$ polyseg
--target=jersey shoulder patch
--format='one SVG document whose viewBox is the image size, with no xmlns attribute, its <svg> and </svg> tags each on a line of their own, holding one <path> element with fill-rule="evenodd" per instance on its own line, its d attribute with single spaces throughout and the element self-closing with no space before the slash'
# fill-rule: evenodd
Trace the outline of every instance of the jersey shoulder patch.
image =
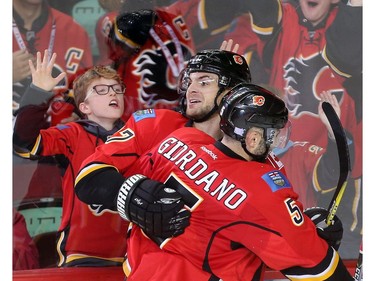
<svg viewBox="0 0 375 281">
<path fill-rule="evenodd" d="M 285 175 L 280 172 L 280 171 L 275 170 L 273 171 L 268 172 L 262 176 L 262 178 L 268 185 L 271 188 L 272 192 L 275 192 L 280 189 L 285 188 L 289 188 L 291 187 L 289 182 Z"/>
<path fill-rule="evenodd" d="M 147 109 L 143 110 L 140 110 L 133 113 L 133 117 L 136 123 L 144 119 L 149 118 L 155 118 L 156 115 L 154 109 Z"/>
<path fill-rule="evenodd" d="M 71 128 L 71 126 L 66 124 L 59 124 L 55 126 L 57 127 L 56 128 L 62 131 L 63 130 L 70 128 Z"/>
</svg>

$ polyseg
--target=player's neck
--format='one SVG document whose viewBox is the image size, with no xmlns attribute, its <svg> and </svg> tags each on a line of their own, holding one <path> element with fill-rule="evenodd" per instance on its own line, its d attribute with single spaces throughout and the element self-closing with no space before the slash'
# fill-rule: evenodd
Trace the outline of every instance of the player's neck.
<svg viewBox="0 0 375 281">
<path fill-rule="evenodd" d="M 24 27 L 28 30 L 30 30 L 32 26 L 33 21 L 39 17 L 41 13 L 42 9 L 42 5 L 41 4 L 35 5 L 28 4 L 25 2 L 14 0 L 13 3 L 13 7 L 15 11 L 19 14 L 24 21 Z"/>
<path fill-rule="evenodd" d="M 226 135 L 223 135 L 223 139 L 221 141 L 223 144 L 229 148 L 234 152 L 245 159 L 249 161 L 251 160 L 249 155 L 244 151 L 240 142 Z"/>
<path fill-rule="evenodd" d="M 222 134 L 219 128 L 219 116 L 215 116 L 215 117 L 209 119 L 209 120 L 202 122 L 194 122 L 192 126 L 204 132 L 212 137 L 217 140 L 221 139 L 222 135 Z"/>
</svg>

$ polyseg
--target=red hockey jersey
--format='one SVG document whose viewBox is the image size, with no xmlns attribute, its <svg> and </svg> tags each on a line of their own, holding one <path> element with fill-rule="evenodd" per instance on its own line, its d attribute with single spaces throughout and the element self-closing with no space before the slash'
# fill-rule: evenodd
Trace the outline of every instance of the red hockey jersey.
<svg viewBox="0 0 375 281">
<path fill-rule="evenodd" d="M 98 179 L 98 172 L 100 169 L 105 170 L 110 167 L 115 169 L 120 173 L 124 175 L 132 166 L 135 161 L 143 154 L 163 139 L 169 134 L 178 129 L 187 126 L 191 126 L 191 122 L 180 113 L 172 110 L 164 109 L 150 109 L 139 111 L 133 114 L 129 119 L 124 127 L 110 137 L 104 145 L 97 147 L 95 153 L 90 156 L 82 163 L 81 170 L 76 179 L 76 189 L 88 194 L 91 197 L 93 192 L 84 187 L 84 182 L 88 180 L 92 177 Z M 284 170 L 284 166 L 272 152 L 268 158 L 268 162 L 277 169 Z M 200 140 L 201 142 L 210 143 L 214 143 L 215 139 L 204 133 L 203 133 Z M 103 198 L 95 198 L 99 202 Z M 89 202 L 93 200 L 92 198 L 87 198 Z M 108 200 L 114 202 L 115 198 Z"/>
<path fill-rule="evenodd" d="M 125 110 L 123 116 L 123 120 L 127 120 L 133 112 L 143 109 L 152 108 L 166 108 L 170 109 L 175 108 L 178 104 L 179 96 L 177 92 L 177 80 L 180 72 L 186 65 L 186 63 L 195 52 L 195 45 L 190 31 L 179 11 L 167 7 L 155 9 L 158 17 L 151 31 L 148 39 L 138 52 L 134 54 L 127 60 L 120 65 L 117 69 L 127 87 L 124 97 L 125 101 Z M 101 52 L 100 64 L 104 64 L 109 63 L 108 58 L 108 49 L 102 42 L 106 42 L 108 29 L 117 14 L 112 12 L 104 16 L 98 23 L 96 32 Z"/>
<path fill-rule="evenodd" d="M 81 177 L 89 177 L 91 172 L 95 173 L 99 167 L 100 163 L 104 163 L 103 168 L 112 165 L 116 167 L 120 173 L 124 174 L 138 158 L 138 157 L 151 148 L 169 134 L 179 128 L 184 127 L 188 120 L 181 113 L 166 109 L 159 109 L 157 110 L 149 109 L 139 111 L 133 114 L 126 123 L 126 125 L 108 139 L 105 145 L 99 146 L 94 153 L 83 162 L 81 168 L 86 167 L 76 180 L 76 183 L 80 181 Z M 119 156 L 114 157 L 115 154 Z"/>
<path fill-rule="evenodd" d="M 218 141 L 214 144 L 200 143 L 205 134 L 193 128 L 182 128 L 173 133 L 143 156 L 139 160 L 127 174 L 140 173 L 153 179 L 161 181 L 178 190 L 183 196 L 186 208 L 192 212 L 189 226 L 181 236 L 165 240 L 156 240 L 161 249 L 136 226 L 132 226 L 128 247 L 127 260 L 123 267 L 128 281 L 145 280 L 252 280 L 262 268 L 262 261 L 270 267 L 277 270 L 291 269 L 285 274 L 290 278 L 299 278 L 308 273 L 311 278 L 320 276 L 324 279 L 328 278 L 336 269 L 338 258 L 337 253 L 327 247 L 327 243 L 317 236 L 315 225 L 302 214 L 302 206 L 285 175 L 268 164 L 253 161 L 249 162 L 234 153 Z"/>
<path fill-rule="evenodd" d="M 285 100 L 290 111 L 290 117 L 293 127 L 291 135 L 292 140 L 308 141 L 319 146 L 325 147 L 327 143 L 327 135 L 320 133 L 326 130 L 317 113 L 320 93 L 324 91 L 330 91 L 337 94 L 341 107 L 341 120 L 344 127 L 354 135 L 356 131 L 355 109 L 353 100 L 347 93 L 340 80 L 323 58 L 322 53 L 326 44 L 325 32 L 335 18 L 338 9 L 333 9 L 327 19 L 325 24 L 311 30 L 305 25 L 300 24 L 300 18 L 295 6 L 289 3 L 277 5 L 276 1 L 269 1 L 270 9 L 279 8 L 278 14 L 281 20 L 280 25 L 276 26 L 267 26 L 263 17 L 256 15 L 251 19 L 248 14 L 239 18 L 233 31 L 229 36 L 236 39 L 242 49 L 250 54 L 256 52 L 263 58 L 263 62 L 269 69 L 269 84 L 283 91 Z M 276 47 L 269 54 L 264 49 L 264 42 L 259 42 L 259 38 L 254 37 L 254 33 L 264 38 L 271 37 L 272 42 L 277 40 Z M 251 9 L 252 14 L 256 14 L 256 9 Z M 265 61 L 271 57 L 271 62 Z M 244 33 L 246 29 L 250 30 Z"/>
<path fill-rule="evenodd" d="M 94 152 L 96 147 L 104 142 L 105 136 L 101 137 L 99 134 L 100 128 L 96 125 L 89 125 L 94 123 L 88 123 L 79 121 L 53 127 L 40 131 L 40 135 L 31 153 L 34 155 L 46 156 L 63 154 L 69 161 L 69 165 L 63 177 L 63 199 L 62 218 L 59 230 L 59 236 L 57 245 L 57 249 L 59 256 L 59 267 L 68 263 L 75 264 L 79 264 L 83 262 L 87 264 L 117 265 L 122 263 L 126 250 L 126 231 L 129 224 L 120 218 L 116 211 L 107 209 L 99 205 L 88 205 L 79 200 L 74 192 L 74 180 L 79 170 L 82 161 Z M 116 129 L 111 132 L 107 134 L 113 133 Z"/>
<path fill-rule="evenodd" d="M 308 208 L 317 206 L 317 203 L 320 190 L 316 190 L 314 186 L 314 177 L 316 177 L 315 169 L 318 163 L 318 161 L 322 156 L 325 151 L 325 149 L 307 142 L 290 142 L 291 147 L 282 154 L 278 156 L 285 166 L 286 173 L 293 185 L 294 191 L 299 195 L 298 199 L 303 205 L 305 209 Z"/>
<path fill-rule="evenodd" d="M 306 141 L 325 148 L 327 144 L 327 135 L 321 133 L 327 131 L 318 116 L 318 105 L 322 91 L 329 91 L 337 96 L 341 109 L 341 114 L 340 118 L 344 128 L 351 133 L 357 144 L 356 138 L 358 127 L 355 112 L 355 104 L 353 99 L 347 92 L 343 84 L 343 77 L 339 78 L 323 57 L 323 53 L 326 46 L 326 34 L 327 30 L 335 19 L 338 11 L 337 7 L 332 8 L 327 18 L 321 23 L 312 29 L 308 22 L 304 24 L 297 6 L 290 3 L 273 3 L 269 0 L 271 8 L 277 6 L 280 24 L 276 26 L 268 26 L 262 21 L 262 17 L 252 10 L 254 20 L 252 26 L 253 30 L 261 36 L 270 37 L 277 41 L 272 54 L 264 52 L 262 58 L 273 57 L 270 66 L 270 84 L 278 89 L 282 90 L 288 107 L 293 128 L 291 135 L 291 140 Z"/>
<path fill-rule="evenodd" d="M 93 65 L 93 60 L 89 36 L 84 28 L 74 21 L 73 18 L 53 8 L 46 6 L 42 6 L 46 9 L 40 17 L 45 19 L 45 24 L 38 30 L 28 32 L 22 27 L 20 18 L 15 16 L 13 23 L 13 52 L 26 47 L 31 54 L 39 50 L 42 54 L 47 49 L 51 55 L 54 51 L 57 55 L 53 73 L 54 77 L 65 70 L 68 76 L 66 80 L 59 83 L 56 88 L 65 90 L 69 87 L 75 76 Z M 33 36 L 34 45 L 30 47 L 30 36 Z M 39 22 L 43 21 L 41 18 Z"/>
<path fill-rule="evenodd" d="M 84 202 L 91 205 L 100 205 L 109 210 L 116 208 L 115 202 L 120 188 L 124 180 L 122 175 L 126 175 L 127 172 L 142 154 L 145 153 L 172 132 L 180 128 L 191 125 L 189 120 L 179 113 L 171 110 L 159 109 L 156 110 L 150 109 L 137 112 L 133 114 L 124 127 L 110 137 L 105 144 L 97 147 L 94 153 L 83 161 L 79 172 L 75 180 L 75 191 L 79 198 Z M 268 157 L 268 161 L 278 169 L 283 170 L 284 168 L 282 164 L 273 153 Z M 201 143 L 211 144 L 216 141 L 209 135 L 203 133 L 200 137 Z"/>
</svg>

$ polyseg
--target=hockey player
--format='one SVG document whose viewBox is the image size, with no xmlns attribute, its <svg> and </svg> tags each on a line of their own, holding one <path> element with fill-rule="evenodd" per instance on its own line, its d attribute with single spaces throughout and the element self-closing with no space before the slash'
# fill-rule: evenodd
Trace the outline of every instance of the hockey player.
<svg viewBox="0 0 375 281">
<path fill-rule="evenodd" d="M 282 91 L 290 113 L 290 118 L 293 128 L 291 140 L 296 142 L 307 141 L 322 148 L 326 148 L 328 143 L 327 135 L 320 133 L 326 129 L 321 121 L 317 110 L 321 92 L 330 92 L 336 96 L 341 108 L 341 114 L 340 118 L 348 138 L 354 149 L 353 165 L 347 189 L 339 210 L 342 220 L 345 225 L 345 240 L 341 249 L 342 258 L 356 258 L 361 238 L 361 225 L 362 210 L 361 206 L 362 146 L 362 7 L 362 0 L 341 1 L 337 0 L 321 0 L 317 1 L 303 0 L 282 1 L 278 0 L 250 1 L 242 1 L 248 6 L 247 10 L 251 13 L 251 21 L 242 21 L 243 27 L 239 29 L 236 37 L 233 33 L 229 35 L 244 48 L 255 42 L 253 37 L 254 33 L 258 36 L 261 61 L 269 74 L 269 84 Z M 327 206 L 332 198 L 334 188 L 320 193 L 317 198 L 320 205 Z M 243 33 L 246 28 L 252 30 L 247 33 Z M 301 154 L 295 157 L 301 158 L 305 156 Z M 287 166 L 287 161 L 283 162 Z"/>
<path fill-rule="evenodd" d="M 127 259 L 123 266 L 128 281 L 147 280 L 263 280 L 264 264 L 283 273 L 289 280 L 328 280 L 337 281 L 352 280 L 338 253 L 317 235 L 315 224 L 302 212 L 303 208 L 287 177 L 282 172 L 264 162 L 269 150 L 287 141 L 286 126 L 288 118 L 288 112 L 283 101 L 261 87 L 246 83 L 235 86 L 224 98 L 220 113 L 222 118 L 220 125 L 224 134 L 222 140 L 211 143 L 201 142 L 207 136 L 201 131 L 194 128 L 182 128 L 175 131 L 139 159 L 127 173 L 137 172 L 123 183 L 117 199 L 117 207 L 120 215 L 127 219 L 138 215 L 128 206 L 135 205 L 142 205 L 146 208 L 150 202 L 141 198 L 137 192 L 138 186 L 148 185 L 153 193 L 164 188 L 166 193 L 172 188 L 180 193 L 185 203 L 185 208 L 191 211 L 190 226 L 186 228 L 184 234 L 170 239 L 159 239 L 146 237 L 143 231 L 135 225 L 130 230 Z M 328 211 L 320 210 L 309 211 L 309 216 L 325 216 Z M 340 226 L 340 220 L 336 216 L 334 226 Z M 159 186 L 149 178 L 160 181 Z"/>
</svg>

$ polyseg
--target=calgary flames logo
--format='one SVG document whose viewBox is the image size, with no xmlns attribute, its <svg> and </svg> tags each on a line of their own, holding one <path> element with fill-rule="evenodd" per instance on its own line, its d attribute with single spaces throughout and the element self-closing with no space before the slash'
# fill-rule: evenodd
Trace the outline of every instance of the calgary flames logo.
<svg viewBox="0 0 375 281">
<path fill-rule="evenodd" d="M 324 91 L 329 91 L 337 96 L 337 98 L 340 104 L 344 90 L 339 82 L 333 74 L 332 71 L 323 59 L 319 53 L 314 56 L 306 59 L 304 58 L 291 58 L 284 67 L 284 78 L 286 82 L 285 90 L 287 106 L 291 115 L 296 117 L 301 115 L 306 114 L 318 117 L 318 106 L 320 99 L 319 95 Z"/>
<path fill-rule="evenodd" d="M 172 104 L 177 102 L 179 98 L 177 91 L 177 82 L 178 78 L 173 75 L 168 63 L 163 54 L 162 50 L 160 48 L 156 49 L 148 49 L 140 53 L 138 57 L 133 64 L 135 67 L 133 74 L 141 77 L 140 81 L 139 90 L 138 90 L 140 99 L 149 107 L 153 107 L 156 103 L 170 103 Z M 182 45 L 182 49 L 185 63 L 192 55 L 189 49 Z M 165 44 L 166 46 L 172 54 L 176 54 L 174 43 L 170 42 Z"/>
<path fill-rule="evenodd" d="M 257 96 L 253 96 L 252 100 L 254 100 L 251 102 L 255 105 L 259 106 L 263 106 L 265 102 L 265 98 L 262 96 L 261 96 L 255 95 Z"/>
<path fill-rule="evenodd" d="M 92 204 L 88 206 L 88 207 L 93 215 L 95 216 L 99 216 L 103 215 L 106 212 L 113 213 L 113 214 L 117 213 L 117 212 L 108 208 L 107 208 L 103 205 L 96 204 Z"/>
<path fill-rule="evenodd" d="M 234 60 L 237 64 L 242 65 L 244 62 L 241 56 L 236 55 L 234 56 L 233 57 Z"/>
</svg>

